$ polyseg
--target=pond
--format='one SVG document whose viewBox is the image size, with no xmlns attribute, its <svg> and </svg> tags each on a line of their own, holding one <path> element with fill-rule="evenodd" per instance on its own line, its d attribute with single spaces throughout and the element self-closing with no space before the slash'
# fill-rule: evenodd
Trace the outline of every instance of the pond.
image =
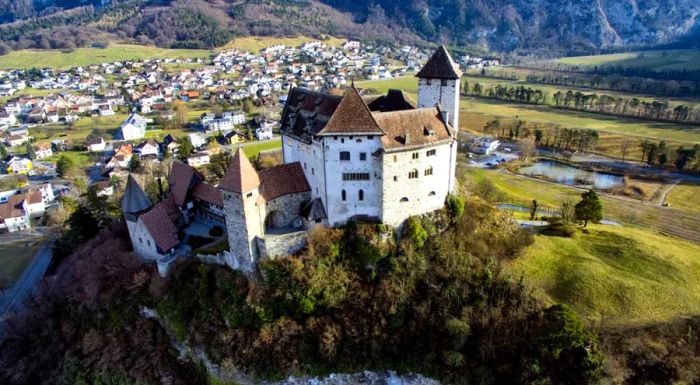
<svg viewBox="0 0 700 385">
<path fill-rule="evenodd" d="M 567 185 L 576 186 L 590 186 L 595 189 L 608 189 L 618 187 L 624 185 L 624 180 L 622 176 L 603 172 L 588 171 L 563 163 L 551 160 L 539 159 L 532 165 L 520 168 L 518 172 L 524 175 L 540 177 L 555 182 Z"/>
</svg>

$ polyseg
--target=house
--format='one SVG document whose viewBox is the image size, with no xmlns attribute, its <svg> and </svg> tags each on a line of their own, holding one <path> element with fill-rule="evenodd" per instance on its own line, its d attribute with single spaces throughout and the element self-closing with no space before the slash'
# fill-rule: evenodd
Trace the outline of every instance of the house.
<svg viewBox="0 0 700 385">
<path fill-rule="evenodd" d="M 26 136 L 18 135 L 11 135 L 6 138 L 6 143 L 10 146 L 19 146 L 28 142 L 29 140 L 30 139 Z"/>
<path fill-rule="evenodd" d="M 475 139 L 470 148 L 470 152 L 478 154 L 489 154 L 497 150 L 500 144 L 499 140 L 493 138 L 483 137 Z"/>
<path fill-rule="evenodd" d="M 53 152 L 50 146 L 46 146 L 40 145 L 35 148 L 35 152 L 37 160 L 38 159 L 43 159 L 49 157 L 53 155 Z"/>
<path fill-rule="evenodd" d="M 1 114 L 0 112 L 0 126 L 12 126 L 17 125 L 18 121 L 16 117 L 13 113 L 2 112 Z"/>
<path fill-rule="evenodd" d="M 187 158 L 187 164 L 192 167 L 200 167 L 204 165 L 206 165 L 210 163 L 210 156 L 208 153 L 200 152 L 198 153 L 193 154 Z"/>
<path fill-rule="evenodd" d="M 222 114 L 222 118 L 227 118 L 231 120 L 232 124 L 237 125 L 245 124 L 246 120 L 246 115 L 244 111 L 240 110 L 225 112 Z"/>
<path fill-rule="evenodd" d="M 246 135 L 240 132 L 236 131 L 231 131 L 229 132 L 223 136 L 226 143 L 232 144 L 236 144 L 245 142 L 247 138 Z"/>
<path fill-rule="evenodd" d="M 92 152 L 101 152 L 105 150 L 106 146 L 106 142 L 105 142 L 103 137 L 99 136 L 91 136 L 87 138 L 87 146 L 89 151 Z"/>
<path fill-rule="evenodd" d="M 121 135 L 122 139 L 129 141 L 144 138 L 146 130 L 146 119 L 138 114 L 133 113 L 124 121 L 120 127 Z"/>
<path fill-rule="evenodd" d="M 164 148 L 171 154 L 178 154 L 179 152 L 180 145 L 177 141 L 172 135 L 169 134 L 164 137 L 163 144 Z"/>
<path fill-rule="evenodd" d="M 188 136 L 193 146 L 198 149 L 206 145 L 207 141 L 206 137 L 198 133 L 189 133 Z"/>
<path fill-rule="evenodd" d="M 31 160 L 26 158 L 22 158 L 12 155 L 7 158 L 5 162 L 7 173 L 12 174 L 27 174 L 33 169 L 33 164 Z"/>
<path fill-rule="evenodd" d="M 53 152 L 58 152 L 65 151 L 67 147 L 67 144 L 65 140 L 61 139 L 55 139 L 51 140 L 51 148 Z"/>
<path fill-rule="evenodd" d="M 30 220 L 29 211 L 27 207 L 27 203 L 22 194 L 9 196 L 7 203 L 0 203 L 0 231 L 13 232 L 28 229 L 31 227 Z"/>
<path fill-rule="evenodd" d="M 272 139 L 273 135 L 272 128 L 271 126 L 262 126 L 258 128 L 257 128 L 255 132 L 255 136 L 257 140 L 263 140 Z"/>
<path fill-rule="evenodd" d="M 153 139 L 149 139 L 136 146 L 136 151 L 140 157 L 153 156 L 157 159 L 160 153 L 160 148 L 158 143 Z"/>
</svg>

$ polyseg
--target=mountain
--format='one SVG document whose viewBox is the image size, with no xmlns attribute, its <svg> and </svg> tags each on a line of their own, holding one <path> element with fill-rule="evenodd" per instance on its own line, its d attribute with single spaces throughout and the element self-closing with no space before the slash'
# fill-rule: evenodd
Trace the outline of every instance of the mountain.
<svg viewBox="0 0 700 385">
<path fill-rule="evenodd" d="M 0 51 L 32 47 L 43 48 L 71 48 L 99 38 L 128 39 L 170 47 L 213 47 L 236 35 L 305 34 L 309 35 L 330 34 L 362 39 L 411 43 L 437 42 L 485 51 L 543 53 L 589 53 L 605 50 L 679 44 L 686 46 L 696 44 L 700 23 L 700 0 L 401 0 L 97 0 L 0 0 L 0 21 L 5 23 L 0 29 Z"/>
</svg>

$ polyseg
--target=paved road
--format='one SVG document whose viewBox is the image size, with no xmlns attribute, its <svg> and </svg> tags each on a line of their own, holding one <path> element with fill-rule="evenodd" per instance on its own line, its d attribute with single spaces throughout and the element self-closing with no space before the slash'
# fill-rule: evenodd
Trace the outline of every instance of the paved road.
<svg viewBox="0 0 700 385">
<path fill-rule="evenodd" d="M 4 336 L 5 332 L 4 327 L 4 323 L 7 319 L 11 318 L 14 313 L 22 309 L 23 302 L 33 291 L 45 273 L 52 259 L 52 242 L 47 242 L 37 253 L 31 264 L 27 267 L 22 275 L 13 286 L 5 292 L 0 299 L 0 341 Z"/>
</svg>

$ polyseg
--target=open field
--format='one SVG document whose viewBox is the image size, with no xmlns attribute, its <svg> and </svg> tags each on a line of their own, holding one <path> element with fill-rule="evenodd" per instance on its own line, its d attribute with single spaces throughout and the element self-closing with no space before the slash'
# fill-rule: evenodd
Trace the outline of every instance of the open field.
<svg viewBox="0 0 700 385">
<path fill-rule="evenodd" d="M 619 53 L 613 54 L 569 57 L 557 59 L 555 61 L 567 64 L 578 65 L 588 65 L 590 66 L 607 64 L 643 68 L 647 68 L 657 70 L 696 70 L 700 69 L 700 51 L 688 49 L 686 50 L 667 50 L 636 52 Z"/>
<path fill-rule="evenodd" d="M 609 322 L 639 322 L 663 320 L 675 316 L 700 311 L 700 245 L 674 237 L 664 236 L 645 229 L 607 225 L 590 225 L 586 233 L 578 231 L 575 238 L 568 238 L 537 235 L 534 243 L 526 252 L 524 256 L 513 261 L 510 266 L 514 274 L 523 276 L 527 286 L 533 288 L 536 294 L 549 302 L 567 303 L 590 320 Z"/>
<path fill-rule="evenodd" d="M 0 244 L 0 287 L 12 284 L 16 279 L 20 277 L 23 272 L 32 260 L 36 252 L 41 246 L 41 242 L 27 241 L 21 241 L 5 244 Z"/>
<path fill-rule="evenodd" d="M 679 183 L 673 187 L 666 198 L 666 201 L 671 207 L 679 209 L 695 211 L 700 216 L 700 184 Z"/>
<path fill-rule="evenodd" d="M 277 138 L 267 141 L 254 141 L 242 143 L 239 147 L 242 147 L 244 151 L 246 156 L 250 158 L 257 157 L 260 152 L 276 148 L 281 148 L 281 138 Z M 232 152 L 234 152 L 236 146 L 233 146 Z"/>
<path fill-rule="evenodd" d="M 496 200 L 501 201 L 525 204 L 535 199 L 543 205 L 556 209 L 560 206 L 561 202 L 568 198 L 577 201 L 583 190 L 576 188 L 513 174 L 504 170 L 476 169 L 459 164 L 457 176 L 468 191 L 476 191 L 482 180 L 487 179 L 491 182 L 495 190 Z M 629 198 L 601 195 L 605 218 L 616 220 L 628 226 L 636 226 L 656 231 L 660 233 L 673 235 L 700 243 L 700 216 L 697 211 L 686 210 L 672 207 L 661 207 L 648 202 L 643 202 Z"/>
<path fill-rule="evenodd" d="M 262 49 L 274 45 L 282 44 L 283 45 L 295 47 L 307 42 L 318 40 L 312 37 L 305 36 L 289 37 L 261 36 L 247 36 L 236 38 L 222 48 L 225 49 L 236 48 L 243 51 L 248 51 L 252 53 L 257 53 Z M 342 38 L 329 37 L 327 40 L 320 40 L 327 45 L 336 46 L 343 44 L 346 40 Z"/>
<path fill-rule="evenodd" d="M 48 67 L 64 69 L 76 66 L 84 66 L 90 64 L 123 60 L 162 57 L 184 58 L 193 57 L 208 57 L 212 54 L 210 50 L 183 49 L 173 49 L 128 44 L 114 43 L 105 48 L 78 48 L 71 52 L 64 52 L 60 50 L 26 50 L 14 51 L 0 57 L 0 68 L 7 69 L 17 68 Z"/>
<path fill-rule="evenodd" d="M 496 118 L 506 118 L 519 119 L 544 125 L 556 125 L 564 127 L 593 129 L 613 134 L 640 137 L 645 137 L 690 143 L 700 143 L 700 127 L 687 125 L 646 121 L 642 120 L 609 116 L 592 113 L 556 109 L 545 106 L 526 105 L 474 97 L 462 97 L 461 102 L 460 128 L 479 132 L 487 122 Z M 417 78 L 410 76 L 389 79 L 357 82 L 358 87 L 374 89 L 378 93 L 384 93 L 390 88 L 403 89 L 416 101 L 417 83 Z M 496 83 L 501 81 L 493 79 L 482 79 Z"/>
</svg>

